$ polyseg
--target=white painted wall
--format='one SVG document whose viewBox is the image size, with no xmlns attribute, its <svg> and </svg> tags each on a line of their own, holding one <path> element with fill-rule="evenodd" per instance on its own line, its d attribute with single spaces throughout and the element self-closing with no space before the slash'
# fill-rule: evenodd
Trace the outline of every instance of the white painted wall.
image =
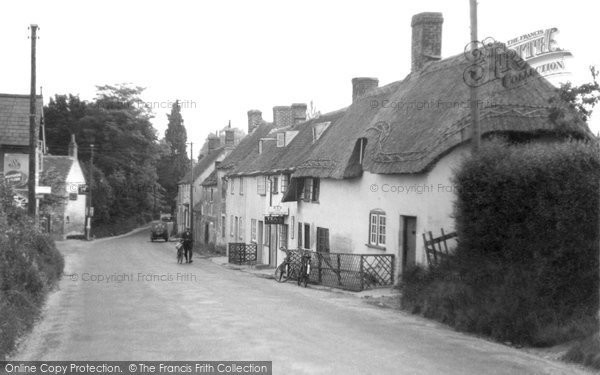
<svg viewBox="0 0 600 375">
<path fill-rule="evenodd" d="M 76 200 L 70 200 L 68 197 L 69 190 L 67 193 L 67 197 L 64 215 L 64 236 L 84 234 L 85 232 L 85 223 L 86 195 L 78 195 Z M 83 173 L 78 160 L 74 160 L 66 179 L 66 186 L 73 186 L 80 183 L 85 180 Z"/>
<path fill-rule="evenodd" d="M 319 203 L 299 202 L 296 222 L 310 223 L 310 248 L 316 250 L 316 227 L 329 228 L 331 252 L 373 254 L 394 254 L 396 258 L 396 275 L 401 263 L 402 246 L 400 234 L 401 226 L 401 215 L 417 217 L 416 259 L 417 263 L 426 264 L 426 258 L 422 236 L 425 231 L 432 231 L 436 237 L 442 227 L 446 233 L 454 230 L 454 221 L 451 217 L 455 197 L 450 180 L 453 169 L 468 151 L 465 145 L 454 150 L 442 158 L 428 173 L 417 175 L 384 175 L 365 172 L 361 178 L 345 180 L 321 179 Z M 385 250 L 377 249 L 368 246 L 369 225 L 369 213 L 376 208 L 386 212 L 387 229 Z"/>
</svg>

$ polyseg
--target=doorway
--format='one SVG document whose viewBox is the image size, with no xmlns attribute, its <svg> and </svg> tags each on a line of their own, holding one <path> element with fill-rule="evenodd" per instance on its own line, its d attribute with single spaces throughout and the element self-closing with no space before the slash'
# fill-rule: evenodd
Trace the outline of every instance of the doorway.
<svg viewBox="0 0 600 375">
<path fill-rule="evenodd" d="M 400 237 L 402 240 L 402 257 L 401 255 L 402 263 L 402 275 L 406 270 L 406 269 L 416 264 L 416 230 L 417 218 L 413 216 L 401 216 L 400 218 L 401 224 L 402 222 L 401 229 Z"/>
<path fill-rule="evenodd" d="M 277 267 L 276 259 L 276 255 L 278 247 L 278 225 L 276 225 L 270 224 L 272 225 L 268 225 L 270 233 L 269 256 L 269 265 L 273 267 Z"/>
<path fill-rule="evenodd" d="M 263 221 L 258 221 L 257 238 L 257 263 L 261 264 L 265 264 L 263 262 L 263 232 L 264 228 L 263 225 Z"/>
<path fill-rule="evenodd" d="M 209 223 L 205 223 L 204 234 L 204 243 L 206 246 L 209 242 L 210 237 L 209 234 Z"/>
</svg>

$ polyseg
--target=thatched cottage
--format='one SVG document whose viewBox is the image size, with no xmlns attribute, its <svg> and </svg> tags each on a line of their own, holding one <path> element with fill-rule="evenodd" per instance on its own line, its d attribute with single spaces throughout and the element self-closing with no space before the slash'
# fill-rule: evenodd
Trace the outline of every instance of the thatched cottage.
<svg viewBox="0 0 600 375">
<path fill-rule="evenodd" d="M 280 116 L 274 108 L 274 124 L 264 123 L 256 111 L 249 112 L 249 135 L 242 141 L 243 149 L 236 150 L 221 163 L 222 176 L 228 179 L 227 212 L 230 228 L 226 237 L 229 242 L 256 242 L 259 246 L 259 259 L 262 263 L 276 265 L 282 261 L 284 254 L 276 249 L 283 247 L 347 253 L 394 254 L 396 276 L 411 264 L 426 262 L 421 232 L 453 231 L 452 211 L 455 194 L 452 179 L 453 169 L 470 150 L 470 88 L 465 81 L 465 73 L 473 63 L 463 53 L 441 60 L 441 33 L 443 19 L 441 13 L 420 13 L 412 18 L 412 71 L 402 80 L 380 87 L 376 78 L 356 78 L 352 80 L 352 102 L 348 107 L 307 121 L 293 122 L 283 125 L 277 123 Z M 590 131 L 578 125 L 559 126 L 548 119 L 552 106 L 548 101 L 557 93 L 553 86 L 533 70 L 520 85 L 506 85 L 506 80 L 491 80 L 479 87 L 481 128 L 483 138 L 499 133 L 515 140 L 535 140 L 559 134 L 581 135 Z"/>
</svg>

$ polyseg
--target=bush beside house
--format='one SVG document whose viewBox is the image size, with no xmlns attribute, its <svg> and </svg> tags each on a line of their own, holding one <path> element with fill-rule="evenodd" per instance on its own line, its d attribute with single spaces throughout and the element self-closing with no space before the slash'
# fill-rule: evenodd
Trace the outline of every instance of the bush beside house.
<svg viewBox="0 0 600 375">
<path fill-rule="evenodd" d="M 38 316 L 46 296 L 52 287 L 56 285 L 62 274 L 64 265 L 63 257 L 56 248 L 54 242 L 50 236 L 41 232 L 34 224 L 25 211 L 13 205 L 13 192 L 0 180 L 0 360 L 5 359 L 6 355 L 13 349 L 18 338 L 31 327 L 34 321 Z"/>
<path fill-rule="evenodd" d="M 432 269 L 413 269 L 404 276 L 402 303 L 404 308 L 451 325 L 460 330 L 488 335 L 497 340 L 540 346 L 551 345 L 587 335 L 596 330 L 598 305 L 599 200 L 600 160 L 597 145 L 578 141 L 544 142 L 510 145 L 497 140 L 486 144 L 478 155 L 465 161 L 456 174 L 457 200 L 455 206 L 456 225 L 459 241 L 454 255 Z"/>
</svg>

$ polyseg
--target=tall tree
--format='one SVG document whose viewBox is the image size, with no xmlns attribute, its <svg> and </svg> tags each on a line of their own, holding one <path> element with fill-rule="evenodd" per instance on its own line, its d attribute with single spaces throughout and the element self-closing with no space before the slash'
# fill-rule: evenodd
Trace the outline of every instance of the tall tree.
<svg viewBox="0 0 600 375">
<path fill-rule="evenodd" d="M 178 100 L 176 100 L 172 107 L 170 114 L 167 114 L 168 122 L 168 126 L 165 132 L 165 139 L 170 144 L 171 150 L 171 154 L 186 154 L 186 149 L 187 135 L 186 130 L 183 124 L 183 119 L 181 113 L 181 109 Z"/>
<path fill-rule="evenodd" d="M 167 115 L 168 123 L 164 140 L 169 148 L 169 153 L 163 148 L 158 165 L 158 181 L 165 191 L 165 198 L 170 207 L 170 212 L 174 214 L 176 207 L 176 199 L 178 188 L 178 183 L 184 176 L 189 169 L 189 160 L 186 149 L 187 135 L 179 104 L 176 100 L 171 109 L 171 113 Z"/>
</svg>

